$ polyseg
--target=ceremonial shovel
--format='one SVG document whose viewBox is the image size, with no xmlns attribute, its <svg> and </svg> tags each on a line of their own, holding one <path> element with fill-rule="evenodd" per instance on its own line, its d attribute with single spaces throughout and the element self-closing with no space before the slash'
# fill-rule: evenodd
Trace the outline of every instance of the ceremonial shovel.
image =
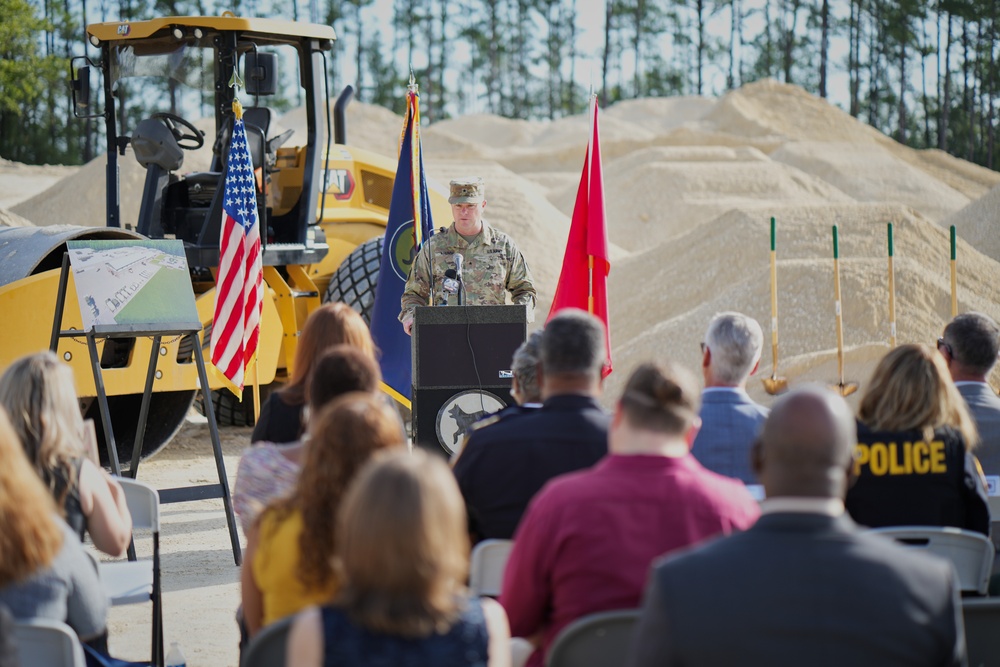
<svg viewBox="0 0 1000 667">
<path fill-rule="evenodd" d="M 835 287 L 835 304 L 839 383 L 832 388 L 845 397 L 855 392 L 858 388 L 858 384 L 854 382 L 844 382 L 844 361 L 842 319 L 841 295 L 839 261 L 838 226 L 832 225 L 833 241 L 834 271 Z"/>
<path fill-rule="evenodd" d="M 787 390 L 787 378 L 777 376 L 778 348 L 777 293 L 776 276 L 776 223 L 773 216 L 770 220 L 770 273 L 771 307 L 772 351 L 773 364 L 771 377 L 762 379 L 765 390 L 768 394 L 774 395 L 779 394 Z"/>
</svg>

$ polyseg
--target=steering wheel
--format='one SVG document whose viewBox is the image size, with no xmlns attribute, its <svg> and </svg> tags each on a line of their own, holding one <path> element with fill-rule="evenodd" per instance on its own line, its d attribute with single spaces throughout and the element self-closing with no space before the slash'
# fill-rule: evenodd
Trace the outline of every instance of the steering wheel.
<svg viewBox="0 0 1000 667">
<path fill-rule="evenodd" d="M 166 112 L 152 113 L 151 118 L 162 122 L 172 134 L 180 148 L 187 150 L 196 150 L 200 148 L 204 145 L 204 133 L 197 129 L 191 122 L 184 119 L 177 115 Z"/>
</svg>

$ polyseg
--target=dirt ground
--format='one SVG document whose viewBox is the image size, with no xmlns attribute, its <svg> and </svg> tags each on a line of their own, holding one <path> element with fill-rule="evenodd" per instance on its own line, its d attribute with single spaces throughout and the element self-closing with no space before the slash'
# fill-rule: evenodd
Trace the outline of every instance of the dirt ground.
<svg viewBox="0 0 1000 667">
<path fill-rule="evenodd" d="M 239 569 L 235 564 L 221 499 L 162 505 L 160 546 L 162 575 L 165 643 L 168 651 L 172 642 L 179 642 L 190 667 L 237 667 L 239 634 L 233 616 L 240 602 Z M 160 489 L 214 483 L 218 479 L 213 458 L 208 425 L 204 417 L 192 413 L 169 445 L 151 459 L 140 463 L 138 479 Z M 113 607 L 109 616 L 109 644 L 113 656 L 130 660 L 149 660 L 151 604 Z M 249 443 L 251 428 L 223 428 L 220 433 L 229 485 L 233 484 L 239 457 Z M 148 534 L 136 536 L 138 558 L 152 557 L 152 541 Z M 246 541 L 240 531 L 241 545 Z"/>
</svg>

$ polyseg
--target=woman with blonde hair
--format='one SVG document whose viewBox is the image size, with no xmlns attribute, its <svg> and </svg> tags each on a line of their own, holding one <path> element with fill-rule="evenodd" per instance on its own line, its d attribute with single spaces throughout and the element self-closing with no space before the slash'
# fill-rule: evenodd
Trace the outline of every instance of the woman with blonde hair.
<svg viewBox="0 0 1000 667">
<path fill-rule="evenodd" d="M 121 487 L 110 475 L 87 456 L 84 446 L 84 424 L 75 390 L 72 370 L 51 352 L 41 352 L 17 359 L 0 378 L 0 404 L 6 411 L 28 459 L 52 494 L 66 522 L 81 539 L 87 532 L 98 549 L 112 556 L 120 556 L 128 546 L 131 536 L 132 522 Z"/>
<path fill-rule="evenodd" d="M 846 508 L 857 523 L 871 527 L 908 525 L 953 526 L 989 534 L 990 521 L 984 477 L 972 451 L 979 441 L 975 425 L 940 355 L 927 345 L 907 344 L 892 350 L 878 364 L 859 408 L 858 441 L 853 470 L 856 481 L 847 493 Z"/>
<path fill-rule="evenodd" d="M 306 321 L 297 343 L 291 377 L 285 387 L 271 394 L 263 406 L 251 437 L 251 442 L 287 443 L 297 441 L 304 430 L 305 422 L 303 411 L 308 401 L 308 384 L 314 364 L 326 350 L 338 345 L 348 345 L 355 347 L 374 360 L 376 356 L 375 347 L 368 328 L 361 316 L 346 304 L 338 302 L 324 304 L 311 313 Z"/>
<path fill-rule="evenodd" d="M 296 618 L 289 635 L 286 664 L 302 667 L 357 667 L 380 664 L 414 667 L 503 667 L 510 664 L 509 629 L 504 611 L 495 600 L 473 598 L 465 585 L 469 564 L 469 543 L 463 499 L 453 476 L 443 461 L 416 449 L 411 456 L 401 452 L 378 457 L 361 472 L 344 499 L 338 515 L 337 559 L 345 580 L 332 604 L 307 609 Z"/>
<path fill-rule="evenodd" d="M 333 568 L 332 559 L 338 539 L 334 524 L 337 510 L 348 485 L 360 468 L 377 452 L 388 449 L 406 449 L 406 441 L 398 415 L 375 393 L 353 392 L 337 398 L 309 423 L 309 440 L 297 485 L 289 497 L 276 501 L 264 511 L 250 531 L 241 577 L 244 621 L 251 637 L 262 627 L 312 604 L 327 601 L 337 591 L 340 580 Z"/>
<path fill-rule="evenodd" d="M 7 607 L 16 619 L 44 618 L 64 622 L 75 630 L 81 640 L 106 652 L 106 630 L 107 600 L 100 584 L 95 566 L 70 528 L 58 517 L 54 500 L 32 468 L 4 411 L 0 409 L 0 495 L 0 605 Z"/>
</svg>

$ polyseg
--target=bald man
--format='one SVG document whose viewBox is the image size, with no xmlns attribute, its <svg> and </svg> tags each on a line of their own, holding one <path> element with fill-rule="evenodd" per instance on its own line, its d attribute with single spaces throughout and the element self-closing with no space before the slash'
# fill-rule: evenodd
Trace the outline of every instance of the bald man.
<svg viewBox="0 0 1000 667">
<path fill-rule="evenodd" d="M 907 550 L 878 535 L 863 532 L 845 515 L 843 503 L 856 436 L 855 418 L 842 398 L 824 388 L 808 387 L 791 392 L 774 406 L 752 451 L 753 467 L 766 492 L 758 522 L 749 530 L 664 559 L 654 566 L 647 588 L 631 663 L 634 667 L 685 665 L 708 667 L 738 664 L 780 666 L 819 665 L 865 667 L 965 665 L 965 652 L 960 603 L 955 575 L 947 562 Z"/>
</svg>

